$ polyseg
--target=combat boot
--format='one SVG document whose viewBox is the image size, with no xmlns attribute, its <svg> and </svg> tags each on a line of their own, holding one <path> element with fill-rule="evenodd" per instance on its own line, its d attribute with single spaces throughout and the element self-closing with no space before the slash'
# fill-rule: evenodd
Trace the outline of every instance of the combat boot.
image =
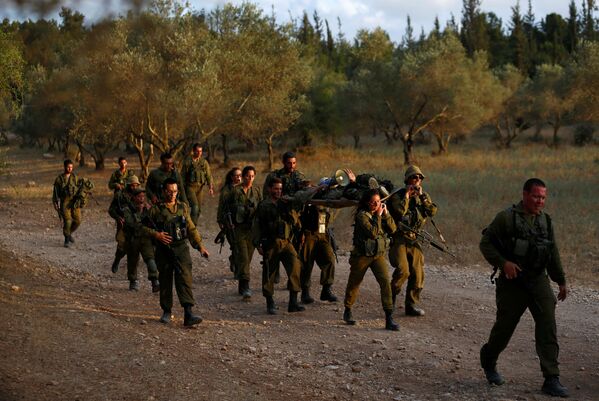
<svg viewBox="0 0 599 401">
<path fill-rule="evenodd" d="M 497 368 L 494 367 L 490 368 L 484 368 L 485 377 L 490 384 L 495 384 L 493 385 L 499 386 L 505 383 L 505 381 L 503 378 L 496 369 Z"/>
<path fill-rule="evenodd" d="M 344 312 L 343 316 L 343 320 L 349 325 L 355 325 L 356 323 L 357 322 L 353 319 L 352 314 L 351 308 L 347 307 L 346 306 Z"/>
<path fill-rule="evenodd" d="M 138 291 L 139 289 L 139 281 L 137 280 L 130 280 L 129 290 L 132 291 Z"/>
<path fill-rule="evenodd" d="M 276 305 L 272 296 L 268 296 L 266 297 L 267 309 L 267 313 L 271 315 L 275 315 L 276 313 Z"/>
<path fill-rule="evenodd" d="M 413 316 L 418 317 L 423 316 L 425 315 L 425 311 L 422 309 L 412 305 L 413 306 L 406 306 L 405 314 L 408 316 Z"/>
<path fill-rule="evenodd" d="M 189 327 L 196 325 L 202 322 L 203 320 L 201 317 L 192 313 L 192 305 L 185 305 L 184 308 L 184 326 Z"/>
<path fill-rule="evenodd" d="M 121 260 L 126 254 L 127 253 L 123 251 L 118 249 L 117 250 L 115 253 L 114 261 L 113 261 L 111 269 L 112 273 L 117 273 L 119 268 L 119 264 Z"/>
<path fill-rule="evenodd" d="M 297 298 L 298 293 L 293 291 L 290 291 L 288 308 L 288 312 L 300 312 L 305 310 L 305 307 L 299 304 Z"/>
<path fill-rule="evenodd" d="M 151 282 L 152 289 L 152 293 L 155 293 L 160 291 L 160 287 L 158 279 L 152 279 Z"/>
<path fill-rule="evenodd" d="M 301 302 L 304 304 L 310 304 L 314 302 L 314 298 L 311 297 L 310 292 L 308 287 L 304 287 L 302 288 L 301 297 Z"/>
<path fill-rule="evenodd" d="M 241 291 L 242 298 L 244 301 L 248 301 L 251 297 L 252 293 L 249 287 L 249 280 L 243 279 L 241 281 L 240 279 L 241 287 Z"/>
<path fill-rule="evenodd" d="M 72 236 L 73 235 L 69 235 L 67 238 L 70 243 L 75 243 L 75 241 Z"/>
<path fill-rule="evenodd" d="M 556 396 L 565 398 L 569 396 L 568 389 L 561 384 L 559 380 L 559 376 L 550 376 L 546 377 L 544 383 L 542 387 L 542 391 L 546 394 L 553 396 Z"/>
<path fill-rule="evenodd" d="M 320 300 L 322 301 L 337 302 L 338 298 L 332 293 L 331 285 L 330 284 L 327 284 L 323 285 L 322 290 L 320 296 Z"/>
<path fill-rule="evenodd" d="M 64 242 L 64 246 L 65 248 L 69 248 L 70 247 L 70 243 L 68 237 L 69 236 L 65 236 Z"/>
<path fill-rule="evenodd" d="M 166 324 L 170 323 L 171 319 L 171 310 L 164 310 L 162 315 L 159 321 L 164 324 Z"/>
<path fill-rule="evenodd" d="M 393 310 L 391 309 L 385 309 L 385 318 L 386 322 L 385 329 L 387 330 L 398 331 L 399 329 L 399 324 L 395 323 L 393 320 L 392 316 Z"/>
</svg>

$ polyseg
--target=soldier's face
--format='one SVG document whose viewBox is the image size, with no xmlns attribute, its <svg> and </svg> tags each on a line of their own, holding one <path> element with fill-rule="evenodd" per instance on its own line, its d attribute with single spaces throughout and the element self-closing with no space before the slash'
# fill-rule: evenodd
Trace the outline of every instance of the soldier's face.
<svg viewBox="0 0 599 401">
<path fill-rule="evenodd" d="M 271 197 L 276 200 L 281 198 L 282 194 L 282 191 L 283 187 L 281 183 L 274 183 L 270 190 Z"/>
<path fill-rule="evenodd" d="M 136 205 L 139 206 L 145 203 L 145 194 L 146 193 L 142 192 L 133 197 L 133 200 Z"/>
<path fill-rule="evenodd" d="M 129 184 L 130 189 L 133 190 L 139 187 L 140 185 L 140 184 L 133 182 Z"/>
<path fill-rule="evenodd" d="M 170 171 L 174 169 L 174 159 L 170 158 L 171 159 L 166 159 L 162 161 L 162 169 L 166 172 Z"/>
<path fill-rule="evenodd" d="M 369 209 L 369 210 L 371 213 L 376 211 L 380 205 L 381 203 L 380 197 L 378 194 L 374 194 L 376 195 L 373 195 L 368 203 Z"/>
<path fill-rule="evenodd" d="M 547 192 L 546 188 L 536 185 L 531 188 L 531 191 L 523 191 L 523 206 L 526 212 L 533 215 L 537 215 L 540 214 L 544 207 L 546 198 Z"/>
<path fill-rule="evenodd" d="M 407 184 L 410 185 L 421 185 L 423 179 L 421 175 L 416 174 L 411 176 L 407 179 Z"/>
<path fill-rule="evenodd" d="M 203 150 L 203 148 L 201 147 L 194 147 L 192 153 L 193 151 L 193 156 L 194 158 L 198 158 L 202 156 Z"/>
<path fill-rule="evenodd" d="M 68 164 L 64 167 L 65 173 L 69 174 L 72 173 L 73 169 L 73 164 Z"/>
<path fill-rule="evenodd" d="M 284 161 L 284 167 L 287 172 L 290 173 L 296 170 L 296 158 L 289 158 Z"/>
<path fill-rule="evenodd" d="M 250 186 L 252 185 L 255 178 L 255 173 L 253 170 L 249 170 L 243 177 L 243 181 L 245 186 Z"/>
<path fill-rule="evenodd" d="M 176 201 L 176 199 L 178 192 L 177 184 L 168 184 L 164 190 L 165 197 L 166 203 L 172 203 Z"/>
<path fill-rule="evenodd" d="M 127 165 L 127 160 L 124 160 L 124 159 L 119 162 L 119 166 L 121 170 L 125 170 Z"/>
<path fill-rule="evenodd" d="M 240 184 L 242 180 L 242 171 L 240 170 L 235 170 L 232 175 L 232 183 L 234 186 Z"/>
</svg>

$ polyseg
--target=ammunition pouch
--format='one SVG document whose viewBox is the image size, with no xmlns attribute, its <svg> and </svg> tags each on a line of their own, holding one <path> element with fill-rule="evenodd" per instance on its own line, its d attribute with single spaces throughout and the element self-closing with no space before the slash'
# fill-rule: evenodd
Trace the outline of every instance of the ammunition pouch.
<svg viewBox="0 0 599 401">
<path fill-rule="evenodd" d="M 184 240 L 188 237 L 188 233 L 187 222 L 184 216 L 177 216 L 164 224 L 163 230 L 171 236 L 173 241 L 180 241 Z"/>
<path fill-rule="evenodd" d="M 379 236 L 375 239 L 366 239 L 363 243 L 363 248 L 361 253 L 365 256 L 372 257 L 382 255 L 386 252 L 389 247 L 389 241 L 388 237 L 384 236 Z"/>
</svg>

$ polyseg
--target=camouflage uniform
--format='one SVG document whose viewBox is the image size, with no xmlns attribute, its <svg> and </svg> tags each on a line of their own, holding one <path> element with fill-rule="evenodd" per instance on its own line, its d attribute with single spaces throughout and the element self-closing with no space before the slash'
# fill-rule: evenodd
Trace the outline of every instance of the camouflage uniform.
<svg viewBox="0 0 599 401">
<path fill-rule="evenodd" d="M 126 253 L 126 237 L 123 225 L 118 220 L 124 218 L 124 211 L 125 209 L 134 207 L 132 203 L 129 194 L 125 189 L 121 191 L 116 191 L 114 195 L 108 210 L 109 215 L 116 221 L 117 231 L 115 237 L 117 244 L 117 250 L 115 256 L 115 258 L 121 259 Z"/>
<path fill-rule="evenodd" d="M 231 211 L 232 220 L 234 225 L 233 234 L 234 239 L 233 248 L 233 258 L 236 269 L 235 275 L 238 280 L 250 282 L 250 264 L 255 249 L 253 244 L 252 233 L 252 224 L 258 205 L 262 200 L 262 196 L 259 189 L 253 186 L 246 192 L 241 184 L 233 188 L 226 202 L 228 205 L 227 209 Z"/>
<path fill-rule="evenodd" d="M 116 169 L 112 174 L 109 180 L 108 185 L 109 189 L 113 190 L 115 194 L 119 191 L 116 185 L 119 184 L 123 190 L 125 188 L 128 181 L 131 177 L 135 175 L 132 169 L 126 169 L 124 173 L 120 169 Z"/>
<path fill-rule="evenodd" d="M 283 196 L 288 195 L 293 195 L 302 188 L 302 182 L 306 180 L 304 174 L 297 170 L 295 170 L 291 173 L 288 173 L 284 168 L 280 168 L 282 169 L 275 170 L 268 174 L 265 180 L 263 188 L 263 197 L 266 198 L 269 194 L 268 189 L 270 185 L 272 178 L 278 178 L 282 180 L 283 184 Z"/>
<path fill-rule="evenodd" d="M 167 178 L 173 178 L 177 183 L 179 192 L 178 195 L 178 201 L 188 203 L 188 202 L 180 174 L 174 169 L 166 173 L 162 168 L 157 168 L 150 172 L 146 185 L 146 193 L 147 197 L 151 202 L 154 196 L 161 202 L 164 201 L 164 197 L 162 189 L 163 183 Z"/>
<path fill-rule="evenodd" d="M 219 196 L 219 199 L 217 211 L 217 222 L 219 226 L 224 228 L 225 232 L 226 239 L 229 245 L 230 251 L 229 262 L 230 270 L 235 274 L 236 270 L 234 258 L 233 254 L 233 250 L 234 244 L 231 235 L 231 231 L 228 227 L 229 224 L 228 219 L 229 210 L 226 202 L 230 194 L 235 187 L 231 185 L 224 185 L 221 189 Z"/>
<path fill-rule="evenodd" d="M 191 208 L 191 216 L 196 226 L 201 212 L 201 206 L 203 195 L 202 191 L 205 185 L 212 189 L 213 184 L 213 180 L 209 164 L 207 160 L 201 157 L 196 160 L 190 155 L 185 158 L 181 169 L 181 173 L 185 186 L 185 192 Z"/>
<path fill-rule="evenodd" d="M 484 369 L 494 369 L 499 355 L 506 347 L 523 313 L 529 308 L 535 322 L 535 342 L 540 364 L 544 377 L 559 376 L 558 359 L 559 345 L 558 347 L 555 314 L 556 298 L 551 288 L 548 277 L 559 285 L 564 285 L 566 281 L 549 216 L 543 212 L 536 216 L 527 214 L 521 203 L 499 213 L 484 232 L 480 244 L 480 250 L 487 261 L 496 268 L 501 269 L 507 261 L 516 263 L 522 270 L 515 279 L 508 279 L 500 272 L 496 282 L 496 302 L 497 308 L 496 321 L 491 331 L 488 342 L 481 348 L 481 363 Z"/>
<path fill-rule="evenodd" d="M 294 228 L 299 226 L 299 219 L 297 213 L 281 200 L 274 202 L 271 198 L 267 198 L 258 205 L 255 218 L 252 226 L 253 242 L 254 247 L 262 247 L 264 254 L 264 262 L 262 278 L 262 289 L 264 297 L 272 297 L 274 293 L 275 274 L 278 269 L 279 261 L 283 263 L 288 276 L 288 289 L 294 293 L 300 292 L 300 278 L 301 262 L 291 241 Z"/>
<path fill-rule="evenodd" d="M 356 213 L 353 240 L 353 248 L 350 255 L 350 272 L 346 288 L 344 304 L 346 308 L 351 309 L 359 294 L 359 287 L 367 271 L 370 267 L 380 287 L 381 295 L 381 302 L 384 310 L 389 311 L 393 309 L 391 286 L 385 254 L 388 249 L 389 240 L 387 236 L 393 234 L 396 230 L 395 222 L 389 213 L 380 216 L 361 210 Z"/>
<path fill-rule="evenodd" d="M 81 216 L 80 209 L 76 203 L 74 197 L 78 191 L 78 187 L 81 183 L 81 180 L 72 172 L 67 179 L 64 173 L 56 177 L 53 187 L 53 203 L 59 204 L 60 212 L 63 223 L 63 235 L 68 239 L 72 234 L 81 224 Z"/>
<path fill-rule="evenodd" d="M 400 293 L 403 284 L 407 281 L 405 304 L 407 314 L 420 303 L 420 297 L 424 284 L 424 257 L 421 246 L 417 241 L 415 234 L 400 227 L 393 236 L 389 256 L 390 263 L 395 268 L 392 279 L 393 300 Z M 426 222 L 427 218 L 436 215 L 437 207 L 432 201 L 430 196 L 424 192 L 419 196 L 404 198 L 407 190 L 403 188 L 391 196 L 387 203 L 390 212 L 394 220 L 405 224 L 412 229 L 416 231 L 420 230 Z"/>
<path fill-rule="evenodd" d="M 192 289 L 193 280 L 192 275 L 192 261 L 186 239 L 190 240 L 192 247 L 199 250 L 203 247 L 202 239 L 190 217 L 188 205 L 182 202 L 177 202 L 171 209 L 164 203 L 154 205 L 149 212 L 149 225 L 144 228 L 145 232 L 153 238 L 158 231 L 169 233 L 173 239 L 172 243 L 167 246 L 157 241 L 155 253 L 159 273 L 160 289 L 160 305 L 164 312 L 172 310 L 173 298 L 172 290 L 173 284 L 173 278 L 180 304 L 184 307 L 195 305 Z"/>
<path fill-rule="evenodd" d="M 154 257 L 154 250 L 151 238 L 147 234 L 144 229 L 142 222 L 147 218 L 150 206 L 146 204 L 140 211 L 131 203 L 124 208 L 123 215 L 125 222 L 124 227 L 124 231 L 126 239 L 127 271 L 128 278 L 130 282 L 137 281 L 137 267 L 139 260 L 140 253 L 147 267 L 148 273 L 148 279 L 154 284 L 155 280 L 158 280 L 158 272 L 156 263 Z"/>
</svg>

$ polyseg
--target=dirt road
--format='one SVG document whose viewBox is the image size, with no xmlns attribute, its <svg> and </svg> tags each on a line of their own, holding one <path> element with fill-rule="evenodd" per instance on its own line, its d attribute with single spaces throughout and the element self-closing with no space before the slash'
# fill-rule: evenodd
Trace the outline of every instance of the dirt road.
<svg viewBox="0 0 599 401">
<path fill-rule="evenodd" d="M 355 309 L 358 326 L 345 326 L 341 320 L 342 304 L 317 302 L 302 313 L 286 313 L 286 291 L 279 285 L 275 299 L 280 307 L 278 316 L 266 315 L 264 299 L 260 294 L 260 265 L 254 256 L 251 287 L 255 294 L 250 302 L 241 302 L 227 265 L 228 250 L 220 254 L 214 243 L 214 199 L 200 227 L 212 256 L 207 261 L 194 254 L 194 293 L 204 322 L 194 329 L 183 329 L 181 311 L 176 307 L 174 323 L 161 326 L 158 298 L 143 277 L 140 292 L 129 292 L 123 260 L 119 273 L 112 275 L 110 266 L 114 250 L 114 225 L 106 213 L 109 195 L 99 196 L 100 206 L 93 204 L 84 210 L 84 223 L 75 235 L 76 243 L 69 249 L 62 248 L 62 236 L 48 199 L 22 190 L 22 200 L 15 200 L 11 194 L 33 179 L 48 187 L 56 168 L 36 174 L 24 167 L 0 178 L 0 354 L 0 400 L 442 400 L 548 400 L 540 391 L 542 379 L 535 351 L 532 318 L 526 313 L 498 366 L 508 382 L 499 388 L 487 385 L 478 364 L 478 350 L 487 337 L 494 318 L 494 294 L 486 266 L 428 266 L 424 298 L 425 318 L 407 318 L 398 310 L 399 332 L 385 332 L 377 282 L 368 273 Z M 559 304 L 557 312 L 562 382 L 570 388 L 572 400 L 599 400 L 599 291 L 576 286 L 567 301 Z M 341 256 L 334 291 L 342 297 L 348 273 L 347 253 Z M 317 273 L 313 278 L 313 289 L 318 292 Z"/>
</svg>

